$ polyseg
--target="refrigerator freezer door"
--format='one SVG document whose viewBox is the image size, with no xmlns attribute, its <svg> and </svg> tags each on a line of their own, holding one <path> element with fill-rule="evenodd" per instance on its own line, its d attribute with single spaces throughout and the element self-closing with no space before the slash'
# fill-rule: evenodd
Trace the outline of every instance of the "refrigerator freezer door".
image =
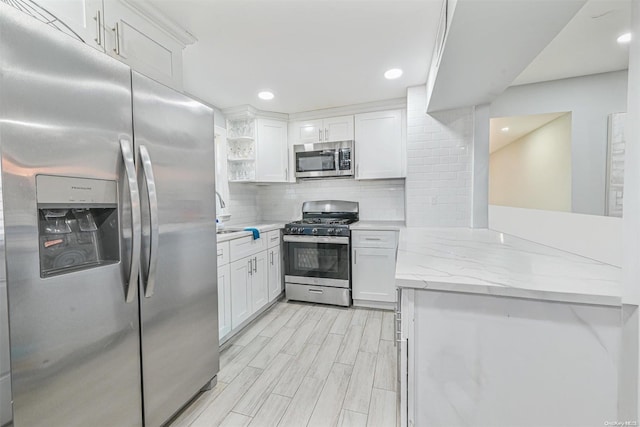
<svg viewBox="0 0 640 427">
<path fill-rule="evenodd" d="M 125 302 L 130 263 L 131 214 L 130 191 L 123 179 L 124 170 L 120 139 L 132 141 L 130 78 L 129 68 L 89 47 L 73 41 L 64 34 L 0 2 L 0 138 L 2 142 L 2 177 L 10 331 L 14 423 L 15 427 L 52 426 L 141 426 L 142 422 L 137 299 L 130 303 Z M 41 278 L 39 260 L 37 188 L 35 178 L 40 175 L 93 179 L 117 183 L 117 214 L 120 232 L 118 261 L 83 270 Z M 83 192 L 84 184 L 72 190 Z"/>
<path fill-rule="evenodd" d="M 132 76 L 135 150 L 138 156 L 138 180 L 141 190 L 143 234 L 141 265 L 141 297 L 143 384 L 145 423 L 147 427 L 160 426 L 191 399 L 219 371 L 218 338 L 215 205 L 215 184 L 213 111 L 208 107 L 134 72 Z"/>
</svg>

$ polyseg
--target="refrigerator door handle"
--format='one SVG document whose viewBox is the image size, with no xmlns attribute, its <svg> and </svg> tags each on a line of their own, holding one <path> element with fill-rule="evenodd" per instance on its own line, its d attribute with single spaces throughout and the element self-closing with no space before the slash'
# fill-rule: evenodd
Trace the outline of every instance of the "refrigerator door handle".
<svg viewBox="0 0 640 427">
<path fill-rule="evenodd" d="M 144 295 L 146 299 L 153 295 L 155 287 L 155 279 L 157 263 L 157 254 L 159 242 L 158 202 L 152 162 L 148 150 L 145 145 L 141 145 L 139 151 L 148 193 L 149 210 L 150 218 L 150 238 L 149 261 L 146 283 L 144 286 Z"/>
<path fill-rule="evenodd" d="M 135 299 L 135 292 L 137 285 L 137 280 L 139 269 L 139 260 L 141 244 L 141 221 L 140 200 L 132 147 L 130 141 L 121 138 L 120 145 L 124 163 L 127 182 L 128 184 L 131 204 L 132 242 L 130 266 L 125 300 L 128 304 Z"/>
</svg>

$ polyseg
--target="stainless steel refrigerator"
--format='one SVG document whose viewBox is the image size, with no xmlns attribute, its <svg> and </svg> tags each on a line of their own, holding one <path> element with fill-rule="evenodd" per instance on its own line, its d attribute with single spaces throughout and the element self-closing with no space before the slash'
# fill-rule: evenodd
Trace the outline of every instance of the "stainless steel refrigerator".
<svg viewBox="0 0 640 427">
<path fill-rule="evenodd" d="M 14 426 L 161 426 L 214 378 L 219 370 L 217 308 L 213 113 L 210 108 L 132 71 L 128 67 L 0 2 L 0 136 L 6 275 L 8 297 L 13 417 Z"/>
</svg>

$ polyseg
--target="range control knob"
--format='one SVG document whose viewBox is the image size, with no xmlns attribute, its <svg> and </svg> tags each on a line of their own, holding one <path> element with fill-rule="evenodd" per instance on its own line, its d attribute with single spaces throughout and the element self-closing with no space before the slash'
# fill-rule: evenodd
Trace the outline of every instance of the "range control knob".
<svg viewBox="0 0 640 427">
<path fill-rule="evenodd" d="M 336 230 L 333 228 L 329 228 L 327 231 L 328 234 L 334 234 Z"/>
<path fill-rule="evenodd" d="M 319 234 L 318 233 L 318 229 L 317 228 L 313 228 L 312 230 L 312 234 L 315 235 Z"/>
</svg>

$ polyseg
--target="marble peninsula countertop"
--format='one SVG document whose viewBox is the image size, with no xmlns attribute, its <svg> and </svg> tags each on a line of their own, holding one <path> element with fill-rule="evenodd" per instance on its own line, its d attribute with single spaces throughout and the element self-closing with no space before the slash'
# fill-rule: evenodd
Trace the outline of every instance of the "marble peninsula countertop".
<svg viewBox="0 0 640 427">
<path fill-rule="evenodd" d="M 615 306 L 621 306 L 621 269 L 617 267 L 488 229 L 448 228 L 401 228 L 396 277 L 396 286 L 404 288 L 483 294 L 544 300 Z"/>
</svg>

